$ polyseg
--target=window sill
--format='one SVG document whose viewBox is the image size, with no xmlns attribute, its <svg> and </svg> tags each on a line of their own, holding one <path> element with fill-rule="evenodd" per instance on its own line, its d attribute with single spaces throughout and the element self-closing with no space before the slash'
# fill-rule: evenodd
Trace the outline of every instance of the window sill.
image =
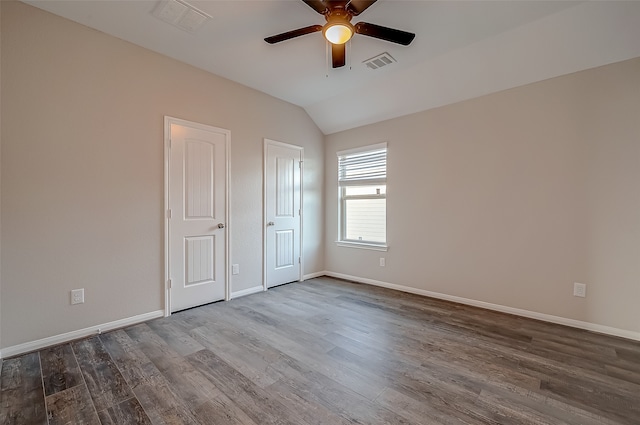
<svg viewBox="0 0 640 425">
<path fill-rule="evenodd" d="M 373 244 L 369 243 L 364 243 L 348 241 L 336 241 L 336 245 L 342 247 L 355 248 L 371 250 L 378 251 L 388 251 L 388 246 L 386 245 Z"/>
</svg>

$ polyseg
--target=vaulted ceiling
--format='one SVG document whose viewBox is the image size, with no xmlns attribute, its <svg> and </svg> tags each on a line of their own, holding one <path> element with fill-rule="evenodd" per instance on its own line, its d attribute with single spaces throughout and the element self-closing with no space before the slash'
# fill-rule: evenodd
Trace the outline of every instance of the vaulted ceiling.
<svg viewBox="0 0 640 425">
<path fill-rule="evenodd" d="M 165 22 L 156 16 L 163 1 L 138 0 L 76 1 L 40 0 L 27 3 L 303 107 L 324 133 L 328 134 L 585 69 L 640 56 L 640 2 L 594 1 L 425 1 L 379 0 L 352 22 L 364 21 L 417 33 L 412 44 L 407 47 L 356 34 L 347 46 L 347 65 L 333 70 L 327 56 L 327 44 L 319 32 L 272 45 L 263 41 L 265 37 L 301 27 L 324 23 L 324 18 L 300 0 L 263 0 L 257 1 L 185 0 L 188 4 L 210 17 L 200 28 L 191 32 Z M 386 52 L 397 61 L 374 71 L 362 61 Z"/>
</svg>

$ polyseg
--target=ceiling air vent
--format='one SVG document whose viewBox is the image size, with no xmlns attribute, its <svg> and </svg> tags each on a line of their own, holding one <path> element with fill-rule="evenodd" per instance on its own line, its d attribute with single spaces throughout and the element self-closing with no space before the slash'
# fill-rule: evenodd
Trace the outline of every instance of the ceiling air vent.
<svg viewBox="0 0 640 425">
<path fill-rule="evenodd" d="M 397 62 L 389 53 L 385 52 L 362 62 L 369 68 L 375 70 L 380 68 L 391 64 Z"/>
<path fill-rule="evenodd" d="M 185 2 L 174 0 L 162 0 L 157 5 L 152 14 L 159 19 L 188 32 L 195 33 L 207 20 L 212 18 L 210 16 Z"/>
</svg>

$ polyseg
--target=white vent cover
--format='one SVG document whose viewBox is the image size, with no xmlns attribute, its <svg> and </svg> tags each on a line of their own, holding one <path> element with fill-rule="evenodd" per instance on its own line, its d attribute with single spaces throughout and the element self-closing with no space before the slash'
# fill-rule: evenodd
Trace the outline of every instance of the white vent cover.
<svg viewBox="0 0 640 425">
<path fill-rule="evenodd" d="M 191 33 L 195 33 L 207 20 L 212 18 L 210 16 L 183 1 L 173 0 L 162 0 L 157 5 L 152 14 L 159 19 L 184 30 Z"/>
<path fill-rule="evenodd" d="M 383 53 L 371 58 L 364 61 L 363 62 L 367 67 L 374 70 L 391 64 L 397 62 L 389 53 L 385 52 Z"/>
</svg>

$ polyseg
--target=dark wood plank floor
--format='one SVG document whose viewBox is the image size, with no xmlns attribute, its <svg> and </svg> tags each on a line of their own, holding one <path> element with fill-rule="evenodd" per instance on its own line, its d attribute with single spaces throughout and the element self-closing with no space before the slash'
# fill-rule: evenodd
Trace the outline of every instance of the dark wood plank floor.
<svg viewBox="0 0 640 425">
<path fill-rule="evenodd" d="M 294 424 L 298 425 L 339 424 L 640 424 L 640 343 L 374 287 L 320 277 L 303 283 L 286 285 L 259 294 L 184 311 L 165 318 L 5 360 L 1 372 L 0 424 Z"/>
</svg>

